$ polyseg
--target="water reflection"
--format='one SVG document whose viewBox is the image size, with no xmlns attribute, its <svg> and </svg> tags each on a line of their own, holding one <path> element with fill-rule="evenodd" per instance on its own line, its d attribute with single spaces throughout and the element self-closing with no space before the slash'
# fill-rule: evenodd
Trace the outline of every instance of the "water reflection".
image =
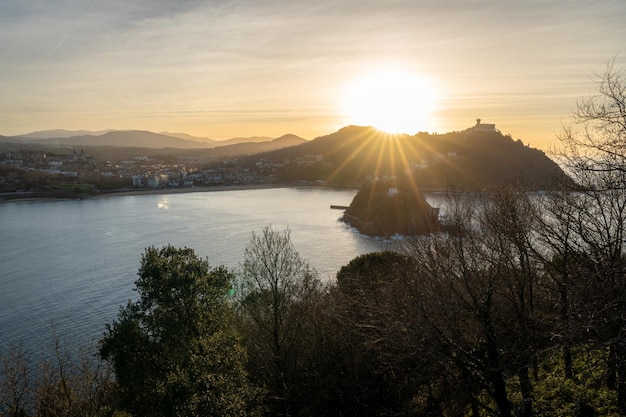
<svg viewBox="0 0 626 417">
<path fill-rule="evenodd" d="M 157 204 L 157 208 L 167 210 L 169 209 L 169 199 L 166 197 L 162 197 Z"/>
</svg>

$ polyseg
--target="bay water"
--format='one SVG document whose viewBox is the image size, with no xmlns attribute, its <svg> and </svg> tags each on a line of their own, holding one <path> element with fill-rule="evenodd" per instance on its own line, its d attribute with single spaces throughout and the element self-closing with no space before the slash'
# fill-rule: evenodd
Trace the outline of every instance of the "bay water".
<svg viewBox="0 0 626 417">
<path fill-rule="evenodd" d="M 313 266 L 324 280 L 332 280 L 340 268 L 358 255 L 388 248 L 393 242 L 367 237 L 339 221 L 342 211 L 330 209 L 330 205 L 349 205 L 357 191 L 310 187 L 125 196 L 93 199 L 31 202 L 13 202 L 0 205 L 0 352 L 21 343 L 27 355 L 49 350 L 55 335 L 68 339 L 70 343 L 85 343 L 97 340 L 105 331 L 105 324 L 115 320 L 120 307 L 138 296 L 133 290 L 142 253 L 146 247 L 171 245 L 194 249 L 197 255 L 208 260 L 211 266 L 223 265 L 235 271 L 243 260 L 243 253 L 253 231 L 259 232 L 267 225 L 279 230 L 290 228 L 292 241 L 301 256 Z"/>
</svg>

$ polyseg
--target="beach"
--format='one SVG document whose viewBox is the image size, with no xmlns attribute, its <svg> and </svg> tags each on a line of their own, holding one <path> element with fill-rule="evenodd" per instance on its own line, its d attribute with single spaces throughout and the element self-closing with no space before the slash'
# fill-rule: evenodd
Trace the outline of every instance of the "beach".
<svg viewBox="0 0 626 417">
<path fill-rule="evenodd" d="M 63 191 L 22 192 L 8 193 L 0 193 L 0 204 L 14 202 L 37 201 L 48 201 L 74 199 L 96 199 L 123 196 L 148 195 L 173 194 L 207 192 L 251 190 L 281 188 L 300 187 L 324 187 L 324 185 L 306 183 L 283 183 L 279 184 L 253 184 L 231 185 L 200 186 L 192 187 L 169 187 L 147 188 L 124 189 L 101 192 L 90 194 L 78 193 Z"/>
</svg>

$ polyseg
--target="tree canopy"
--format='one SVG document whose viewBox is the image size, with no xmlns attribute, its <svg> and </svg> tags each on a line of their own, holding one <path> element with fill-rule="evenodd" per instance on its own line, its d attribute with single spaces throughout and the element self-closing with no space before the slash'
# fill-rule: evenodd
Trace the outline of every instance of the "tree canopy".
<svg viewBox="0 0 626 417">
<path fill-rule="evenodd" d="M 228 299 L 234 276 L 223 267 L 210 268 L 208 262 L 197 257 L 192 249 L 167 246 L 161 249 L 150 247 L 143 254 L 136 287 L 140 298 L 120 310 L 117 321 L 107 326 L 107 332 L 102 340 L 101 355 L 112 361 L 123 407 L 135 415 L 168 416 L 239 416 L 255 414 L 254 403 L 256 392 L 249 384 L 244 366 L 246 355 L 232 324 L 233 311 Z"/>
</svg>

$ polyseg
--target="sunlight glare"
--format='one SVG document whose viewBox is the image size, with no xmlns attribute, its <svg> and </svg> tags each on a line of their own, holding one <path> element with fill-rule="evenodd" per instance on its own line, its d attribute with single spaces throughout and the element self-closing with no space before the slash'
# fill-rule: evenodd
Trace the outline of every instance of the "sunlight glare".
<svg viewBox="0 0 626 417">
<path fill-rule="evenodd" d="M 347 116 L 349 124 L 371 126 L 389 133 L 405 133 L 414 134 L 420 131 L 428 131 L 428 122 L 434 106 L 434 90 L 431 83 L 416 74 L 403 71 L 384 70 L 368 74 L 352 82 L 345 90 L 343 100 L 343 110 Z"/>
<path fill-rule="evenodd" d="M 157 204 L 157 208 L 167 210 L 169 209 L 169 201 L 167 197 L 164 197 L 160 199 Z"/>
</svg>

